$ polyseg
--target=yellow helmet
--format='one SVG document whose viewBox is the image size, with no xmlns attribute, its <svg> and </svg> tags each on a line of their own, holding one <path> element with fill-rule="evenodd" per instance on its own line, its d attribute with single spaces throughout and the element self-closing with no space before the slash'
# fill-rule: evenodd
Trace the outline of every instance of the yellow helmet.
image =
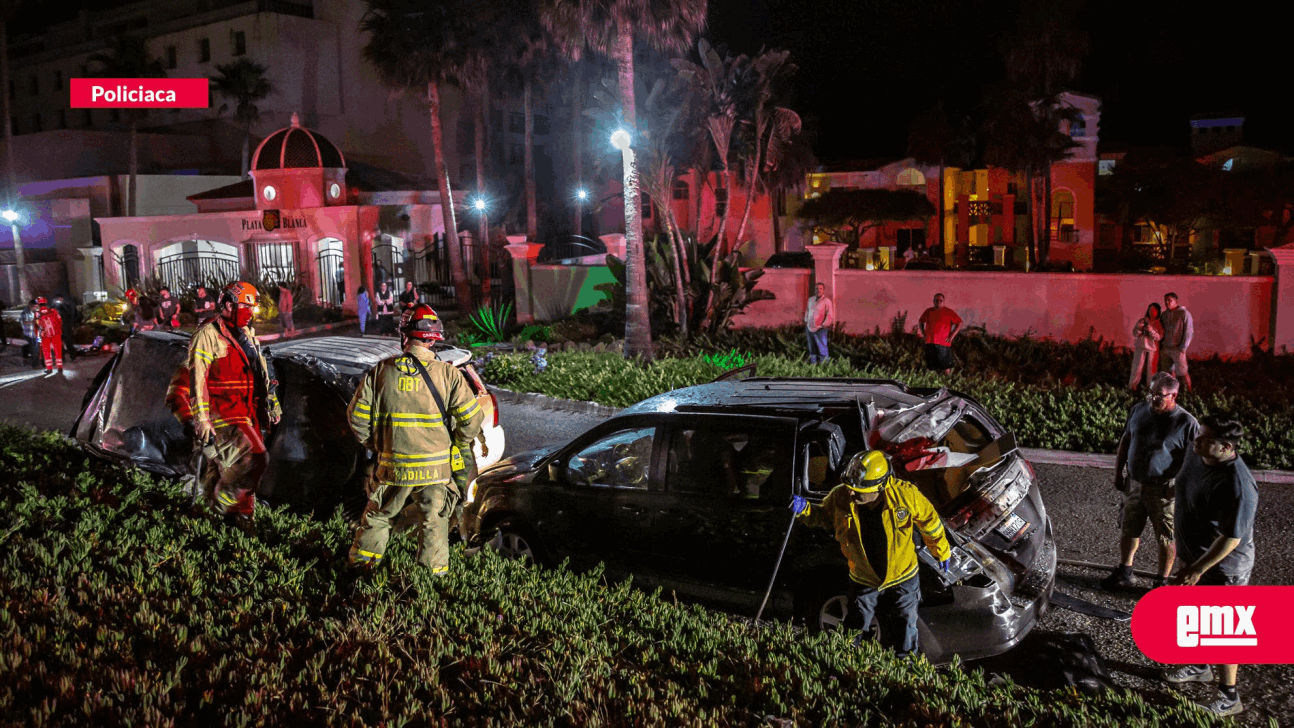
<svg viewBox="0 0 1294 728">
<path fill-rule="evenodd" d="M 854 455 L 846 466 L 842 478 L 847 487 L 856 492 L 863 493 L 872 493 L 881 490 L 890 476 L 891 468 L 887 457 L 881 451 L 873 450 L 865 452 L 860 452 Z"/>
</svg>

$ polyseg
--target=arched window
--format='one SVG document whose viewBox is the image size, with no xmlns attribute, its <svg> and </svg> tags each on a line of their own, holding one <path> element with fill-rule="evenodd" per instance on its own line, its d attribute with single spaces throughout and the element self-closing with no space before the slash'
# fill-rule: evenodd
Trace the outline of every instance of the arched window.
<svg viewBox="0 0 1294 728">
<path fill-rule="evenodd" d="M 341 240 L 334 238 L 323 238 L 317 242 L 317 261 L 319 277 L 320 297 L 327 306 L 340 306 L 344 300 L 345 287 L 343 245 Z"/>
<path fill-rule="evenodd" d="M 188 239 L 170 244 L 155 251 L 155 271 L 167 286 L 176 291 L 201 283 L 212 289 L 217 290 L 227 284 L 239 279 L 240 269 L 240 258 L 238 250 L 235 246 L 215 241 Z"/>
<path fill-rule="evenodd" d="M 124 280 L 124 284 L 126 288 L 134 288 L 139 284 L 140 280 L 139 252 L 137 246 L 129 244 L 121 248 L 121 253 L 119 259 L 119 264 L 121 273 Z"/>
<path fill-rule="evenodd" d="M 915 187 L 919 186 L 924 188 L 926 181 L 924 175 L 919 171 L 913 168 L 909 168 L 902 171 L 898 174 L 897 181 L 897 186 Z"/>
<path fill-rule="evenodd" d="M 1075 201 L 1073 195 L 1069 190 L 1054 190 L 1052 197 L 1052 204 L 1051 225 L 1054 239 L 1058 242 L 1075 242 L 1077 238 L 1074 228 L 1075 222 L 1074 217 Z"/>
</svg>

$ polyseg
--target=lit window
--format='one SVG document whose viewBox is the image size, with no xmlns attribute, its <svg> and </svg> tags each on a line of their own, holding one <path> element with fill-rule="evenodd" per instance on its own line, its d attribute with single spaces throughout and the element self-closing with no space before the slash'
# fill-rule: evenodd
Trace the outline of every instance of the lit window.
<svg viewBox="0 0 1294 728">
<path fill-rule="evenodd" d="M 910 168 L 900 172 L 897 178 L 897 184 L 900 186 L 925 186 L 925 177 L 920 171 Z"/>
<path fill-rule="evenodd" d="M 272 201 L 276 199 L 277 195 L 277 191 L 275 187 L 268 185 L 263 188 L 263 195 L 264 199 L 268 201 Z"/>
<path fill-rule="evenodd" d="M 1234 157 L 1226 160 L 1222 166 L 1223 171 L 1231 171 L 1233 167 Z"/>
</svg>

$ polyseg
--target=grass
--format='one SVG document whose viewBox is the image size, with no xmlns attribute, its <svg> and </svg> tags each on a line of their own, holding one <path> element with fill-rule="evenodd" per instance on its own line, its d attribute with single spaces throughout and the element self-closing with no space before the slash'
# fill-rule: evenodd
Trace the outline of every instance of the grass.
<svg viewBox="0 0 1294 728">
<path fill-rule="evenodd" d="M 178 484 L 91 458 L 57 435 L 0 426 L 0 724 L 42 726 L 127 725 L 168 726 L 423 726 L 726 726 L 772 724 L 807 726 L 1176 726 L 1217 724 L 1179 698 L 1153 705 L 1124 690 L 1087 698 L 1073 691 L 1040 692 L 1011 684 L 989 685 L 983 672 L 897 659 L 868 642 L 856 647 L 844 635 L 808 635 L 786 624 L 756 625 L 603 580 L 599 574 L 528 568 L 486 552 L 472 560 L 453 548 L 451 574 L 439 580 L 414 565 L 411 538 L 396 536 L 378 578 L 356 581 L 338 564 L 352 533 L 339 518 L 323 522 L 262 508 L 256 537 L 226 528 L 210 517 L 186 515 L 187 498 Z"/>
</svg>

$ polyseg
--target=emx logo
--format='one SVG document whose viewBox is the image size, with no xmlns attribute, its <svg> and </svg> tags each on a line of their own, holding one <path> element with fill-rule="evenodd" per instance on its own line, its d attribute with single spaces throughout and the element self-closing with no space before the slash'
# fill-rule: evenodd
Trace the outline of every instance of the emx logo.
<svg viewBox="0 0 1294 728">
<path fill-rule="evenodd" d="M 1257 607 L 1253 605 L 1243 606 L 1202 606 L 1184 605 L 1177 608 L 1177 646 L 1182 647 L 1219 646 L 1257 646 L 1258 642 L 1252 620 Z"/>
<path fill-rule="evenodd" d="M 1294 631 L 1286 629 L 1281 616 L 1294 598 L 1294 587 L 1260 587 L 1250 586 L 1208 587 L 1192 586 L 1188 587 L 1166 587 L 1153 590 L 1139 601 L 1132 616 L 1132 633 L 1137 646 L 1150 659 L 1165 664 L 1255 664 L 1294 663 Z"/>
</svg>

